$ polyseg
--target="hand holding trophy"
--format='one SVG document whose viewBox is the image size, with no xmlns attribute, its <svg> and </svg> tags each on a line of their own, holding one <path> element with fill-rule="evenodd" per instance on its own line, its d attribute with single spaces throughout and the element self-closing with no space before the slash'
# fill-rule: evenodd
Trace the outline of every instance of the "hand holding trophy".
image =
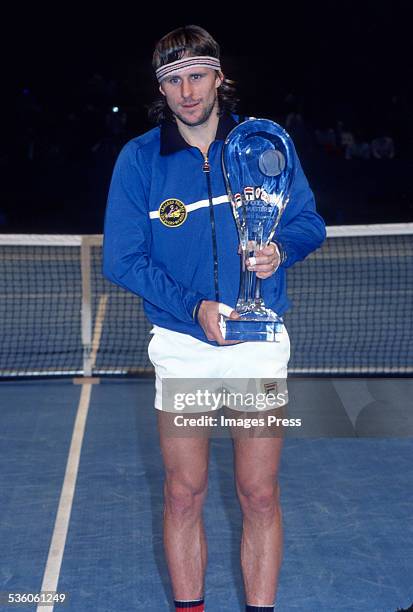
<svg viewBox="0 0 413 612">
<path fill-rule="evenodd" d="M 240 245 L 241 259 L 241 274 L 239 295 L 235 309 L 241 317 L 231 320 L 225 317 L 221 318 L 221 328 L 225 340 L 254 341 L 277 341 L 276 334 L 281 331 L 283 321 L 278 315 L 266 306 L 261 295 L 261 281 L 254 272 L 247 269 L 247 261 L 258 251 L 270 243 L 288 202 L 296 168 L 294 149 L 291 139 L 285 130 L 274 122 L 264 119 L 250 119 L 236 126 L 229 134 L 224 144 L 223 153 L 223 166 L 227 189 L 237 227 Z"/>
</svg>

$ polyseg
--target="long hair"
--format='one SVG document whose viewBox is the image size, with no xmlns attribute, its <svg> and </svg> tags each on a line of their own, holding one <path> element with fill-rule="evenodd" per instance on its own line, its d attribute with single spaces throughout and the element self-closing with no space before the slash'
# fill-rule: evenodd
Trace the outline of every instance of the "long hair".
<svg viewBox="0 0 413 612">
<path fill-rule="evenodd" d="M 152 65 L 154 70 L 162 66 L 180 59 L 184 56 L 195 56 L 206 55 L 220 59 L 220 49 L 219 45 L 209 33 L 201 27 L 194 25 L 181 27 L 176 29 L 166 35 L 157 43 L 153 56 Z M 218 89 L 218 94 L 219 114 L 221 115 L 225 112 L 235 112 L 238 101 L 236 94 L 235 85 L 234 81 L 225 78 Z M 173 116 L 166 102 L 164 96 L 159 96 L 148 108 L 148 118 L 155 123 L 159 123 L 164 120 Z"/>
</svg>

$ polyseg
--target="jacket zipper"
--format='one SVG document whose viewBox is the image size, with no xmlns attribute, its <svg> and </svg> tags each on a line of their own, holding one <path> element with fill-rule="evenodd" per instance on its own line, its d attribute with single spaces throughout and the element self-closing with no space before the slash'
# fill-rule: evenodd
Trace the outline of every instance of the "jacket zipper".
<svg viewBox="0 0 413 612">
<path fill-rule="evenodd" d="M 204 156 L 204 160 L 202 168 L 206 176 L 207 182 L 209 201 L 209 206 L 210 218 L 212 237 L 213 257 L 214 263 L 214 275 L 215 297 L 216 301 L 219 302 L 218 268 L 217 246 L 216 233 L 215 219 L 213 205 L 212 192 L 210 170 L 208 154 Z"/>
</svg>

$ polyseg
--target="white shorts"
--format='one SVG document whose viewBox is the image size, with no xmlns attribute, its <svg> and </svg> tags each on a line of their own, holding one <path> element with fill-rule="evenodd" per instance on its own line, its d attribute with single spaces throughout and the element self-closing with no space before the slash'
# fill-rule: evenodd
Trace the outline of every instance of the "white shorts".
<svg viewBox="0 0 413 612">
<path fill-rule="evenodd" d="M 201 387 L 214 391 L 219 389 L 232 393 L 248 393 L 259 392 L 268 398 L 266 402 L 259 401 L 255 406 L 234 400 L 234 404 L 228 407 L 238 410 L 246 411 L 267 410 L 279 406 L 274 404 L 273 394 L 282 397 L 281 406 L 288 402 L 286 382 L 288 361 L 290 356 L 290 343 L 288 333 L 284 325 L 277 342 L 246 342 L 232 345 L 216 346 L 203 342 L 189 335 L 156 326 L 150 331 L 153 335 L 148 347 L 148 355 L 155 369 L 156 381 L 155 409 L 171 412 L 180 410 L 172 400 L 171 392 L 193 393 Z M 228 404 L 225 400 L 231 399 L 223 393 L 221 405 L 217 406 L 219 398 L 218 394 L 208 405 L 198 403 L 185 406 L 185 412 L 203 412 L 217 409 Z"/>
</svg>

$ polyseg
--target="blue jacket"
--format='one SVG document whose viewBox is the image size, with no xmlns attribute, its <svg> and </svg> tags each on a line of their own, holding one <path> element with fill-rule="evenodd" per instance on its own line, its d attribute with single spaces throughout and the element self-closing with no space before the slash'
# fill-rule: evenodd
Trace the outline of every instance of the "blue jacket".
<svg viewBox="0 0 413 612">
<path fill-rule="evenodd" d="M 103 273 L 109 280 L 143 298 L 144 310 L 150 322 L 159 326 L 187 334 L 209 343 L 203 330 L 193 317 L 196 306 L 201 299 L 216 300 L 235 307 L 239 290 L 240 260 L 236 227 L 225 186 L 221 162 L 222 143 L 236 123 L 234 116 L 225 115 L 220 118 L 216 138 L 208 151 L 209 173 L 201 150 L 187 144 L 180 134 L 175 123 L 168 122 L 128 142 L 121 151 L 115 166 L 110 188 L 105 220 L 103 260 Z M 289 201 L 274 237 L 282 252 L 282 263 L 274 275 L 262 282 L 262 294 L 266 305 L 282 316 L 290 304 L 286 294 L 286 269 L 320 246 L 325 238 L 325 224 L 316 211 L 314 198 L 298 160 L 298 168 Z"/>
</svg>

